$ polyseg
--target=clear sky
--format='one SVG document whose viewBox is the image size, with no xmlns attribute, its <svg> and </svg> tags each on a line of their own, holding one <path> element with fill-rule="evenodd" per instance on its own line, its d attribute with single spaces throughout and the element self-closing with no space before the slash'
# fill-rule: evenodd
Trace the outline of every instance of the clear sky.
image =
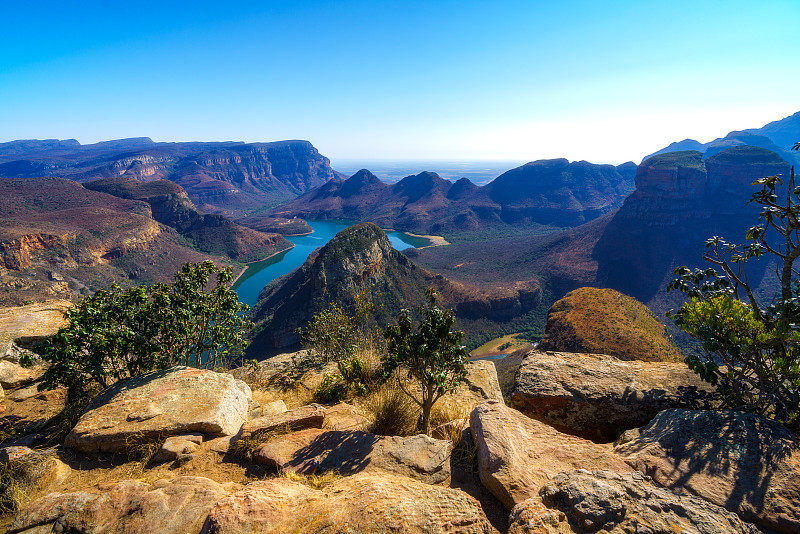
<svg viewBox="0 0 800 534">
<path fill-rule="evenodd" d="M 219 140 L 266 141 L 306 138 L 329 158 L 401 159 L 528 160 L 555 157 L 603 162 L 635 161 L 673 141 L 691 137 L 704 142 L 733 130 L 759 126 L 800 111 L 800 0 L 541 1 L 294 1 L 280 2 L 86 1 L 0 1 L 0 142 L 28 138 L 75 138 L 83 143 L 145 135 L 157 141 Z"/>
</svg>

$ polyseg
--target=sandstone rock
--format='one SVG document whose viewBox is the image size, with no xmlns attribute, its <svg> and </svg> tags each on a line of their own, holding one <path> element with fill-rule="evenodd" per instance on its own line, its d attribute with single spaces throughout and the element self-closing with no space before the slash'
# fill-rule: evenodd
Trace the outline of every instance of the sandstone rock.
<svg viewBox="0 0 800 534">
<path fill-rule="evenodd" d="M 27 446 L 9 446 L 0 448 L 0 463 L 6 463 L 20 459 L 33 453 L 34 451 Z"/>
<path fill-rule="evenodd" d="M 91 403 L 89 408 L 66 438 L 65 445 L 85 452 L 121 452 L 127 450 L 127 444 L 132 441 L 162 438 L 166 436 L 197 432 L 212 436 L 237 434 L 247 416 L 248 398 L 231 375 L 180 366 L 150 373 L 116 384 Z"/>
<path fill-rule="evenodd" d="M 317 459 L 321 471 L 334 471 L 347 476 L 365 470 L 379 470 L 392 472 L 433 484 L 446 482 L 450 475 L 449 455 L 451 448 L 450 442 L 431 438 L 422 434 L 410 437 L 380 436 L 360 431 L 332 431 L 317 429 L 308 429 L 277 437 L 262 445 L 253 455 L 254 461 L 282 469 L 291 469 L 310 459 Z"/>
<path fill-rule="evenodd" d="M 800 532 L 800 444 L 793 434 L 777 423 L 755 415 L 731 411 L 664 410 L 650 424 L 640 429 L 638 436 L 614 448 L 634 468 L 642 471 L 664 486 L 675 491 L 688 491 L 739 514 L 743 519 L 785 533 Z"/>
<path fill-rule="evenodd" d="M 550 352 L 531 352 L 524 359 L 516 376 L 511 395 L 511 405 L 528 415 L 545 421 L 562 431 L 598 441 L 609 442 L 617 438 L 621 431 L 647 424 L 659 411 L 669 408 L 710 408 L 712 387 L 703 381 L 683 363 L 624 361 L 605 355 Z"/>
<path fill-rule="evenodd" d="M 374 424 L 361 414 L 356 407 L 346 403 L 341 402 L 333 406 L 325 408 L 325 414 L 323 424 L 323 428 L 331 430 L 346 430 L 370 432 L 374 429 Z"/>
<path fill-rule="evenodd" d="M 760 534 L 759 528 L 744 522 L 731 512 L 697 497 L 677 495 L 649 481 L 640 473 L 617 474 L 612 472 L 578 470 L 557 474 L 552 481 L 541 489 L 541 497 L 531 498 L 517 505 L 511 512 L 509 534 L 584 533 L 588 534 L 600 531 L 610 534 L 625 534 L 633 532 L 646 532 L 652 534 L 673 534 L 679 532 L 683 534 Z"/>
<path fill-rule="evenodd" d="M 10 390 L 29 384 L 39 379 L 44 372 L 44 368 L 40 366 L 25 368 L 18 364 L 7 360 L 0 360 L 0 387 Z"/>
<path fill-rule="evenodd" d="M 275 416 L 286 412 L 287 408 L 283 400 L 275 400 L 277 401 L 272 401 L 263 406 L 253 400 L 249 409 L 249 413 L 250 419 L 254 419 L 266 416 Z"/>
<path fill-rule="evenodd" d="M 133 480 L 129 480 L 101 485 L 89 490 L 69 493 L 52 493 L 35 501 L 17 515 L 8 532 L 12 534 L 27 532 L 105 532 L 167 534 L 171 533 L 180 534 L 199 532 L 209 511 L 215 503 L 241 487 L 231 483 L 223 485 L 206 478 L 182 476 L 169 480 L 159 480 L 151 484 Z"/>
<path fill-rule="evenodd" d="M 503 401 L 502 393 L 494 363 L 490 361 L 481 360 L 467 363 L 466 368 L 467 373 L 464 381 L 457 389 L 455 394 L 466 399 L 468 396 L 472 398 L 471 408 L 484 401 L 489 400 L 494 400 Z"/>
<path fill-rule="evenodd" d="M 21 402 L 28 399 L 35 397 L 39 393 L 38 388 L 38 384 L 33 384 L 25 387 L 21 387 L 11 393 L 7 397 L 8 399 L 17 402 Z"/>
<path fill-rule="evenodd" d="M 562 471 L 589 467 L 623 472 L 629 470 L 627 464 L 611 451 L 610 447 L 596 444 L 574 436 L 563 434 L 543 423 L 529 418 L 497 401 L 487 401 L 474 409 L 470 418 L 470 426 L 477 448 L 479 476 L 484 485 L 510 510 L 517 504 L 538 494 L 539 489 L 556 474 Z"/>
<path fill-rule="evenodd" d="M 298 430 L 308 428 L 321 428 L 323 424 L 325 416 L 325 409 L 319 405 L 311 404 L 278 414 L 265 416 L 245 422 L 242 428 L 241 438 L 245 439 L 260 433 L 265 433 L 282 428 L 288 428 L 294 430 Z"/>
<path fill-rule="evenodd" d="M 280 478 L 253 482 L 240 491 L 218 502 L 210 512 L 203 532 L 209 534 L 236 534 L 248 532 L 258 532 L 266 534 L 282 534 L 287 532 L 310 533 L 377 533 L 400 532 L 412 534 L 442 533 L 487 534 L 493 531 L 487 519 L 474 499 L 460 491 L 438 486 L 434 486 L 391 474 L 362 473 L 346 477 L 319 491 L 292 480 Z"/>
<path fill-rule="evenodd" d="M 18 340 L 22 342 L 34 342 L 55 333 L 66 324 L 64 313 L 71 305 L 70 301 L 56 300 L 43 303 L 30 304 L 24 306 L 0 308 L 0 351 L 5 352 L 4 347 L 8 348 L 9 343 Z"/>
<path fill-rule="evenodd" d="M 195 434 L 191 435 L 186 435 L 172 436 L 166 439 L 157 453 L 153 456 L 152 461 L 158 463 L 173 461 L 183 454 L 190 454 L 198 450 L 202 440 L 202 434 Z"/>
</svg>

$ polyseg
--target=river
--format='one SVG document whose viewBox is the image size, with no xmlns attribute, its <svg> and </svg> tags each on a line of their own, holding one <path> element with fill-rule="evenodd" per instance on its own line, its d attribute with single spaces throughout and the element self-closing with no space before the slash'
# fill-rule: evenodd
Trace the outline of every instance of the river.
<svg viewBox="0 0 800 534">
<path fill-rule="evenodd" d="M 262 289 L 272 280 L 290 272 L 302 265 L 311 252 L 324 245 L 340 231 L 356 223 L 356 221 L 340 221 L 307 221 L 314 231 L 308 235 L 287 237 L 295 246 L 291 249 L 280 253 L 265 260 L 248 264 L 246 271 L 239 277 L 233 287 L 239 296 L 239 300 L 252 308 L 255 304 Z M 430 244 L 427 239 L 408 235 L 401 232 L 391 231 L 387 234 L 394 248 L 398 250 L 403 250 L 407 248 L 424 246 Z"/>
</svg>

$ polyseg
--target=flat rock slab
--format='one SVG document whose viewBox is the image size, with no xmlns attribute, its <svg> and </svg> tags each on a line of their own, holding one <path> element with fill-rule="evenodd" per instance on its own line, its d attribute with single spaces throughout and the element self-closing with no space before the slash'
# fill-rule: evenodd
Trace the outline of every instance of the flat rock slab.
<svg viewBox="0 0 800 534">
<path fill-rule="evenodd" d="M 331 430 L 347 430 L 369 432 L 374 431 L 374 424 L 365 417 L 362 414 L 356 407 L 346 403 L 342 402 L 335 405 L 325 408 L 325 414 L 323 424 L 323 428 Z"/>
<path fill-rule="evenodd" d="M 777 423 L 755 415 L 731 411 L 697 411 L 676 409 L 663 411 L 648 425 L 625 441 L 621 440 L 614 448 L 632 467 L 645 473 L 662 485 L 674 491 L 688 491 L 736 513 L 745 520 L 782 532 L 791 533 L 800 532 L 800 445 L 793 434 Z"/>
<path fill-rule="evenodd" d="M 202 434 L 194 433 L 196 434 L 172 436 L 166 439 L 157 453 L 153 456 L 152 461 L 158 463 L 173 461 L 182 455 L 196 452 L 202 443 L 203 439 Z"/>
<path fill-rule="evenodd" d="M 494 531 L 479 505 L 473 498 L 458 490 L 432 485 L 386 473 L 362 473 L 343 478 L 319 491 L 295 481 L 282 478 L 253 482 L 240 491 L 220 501 L 210 512 L 203 533 L 236 534 L 256 532 L 264 534 L 305 533 L 347 533 L 472 534 L 488 534 Z"/>
<path fill-rule="evenodd" d="M 80 532 L 94 532 L 176 534 L 196 533 L 200 531 L 210 509 L 221 499 L 242 487 L 232 483 L 223 485 L 203 477 L 177 477 L 170 480 L 159 480 L 151 484 L 133 480 L 127 480 L 98 486 L 90 490 L 67 493 L 52 493 L 35 501 L 17 515 L 7 533 Z"/>
<path fill-rule="evenodd" d="M 95 399 L 65 440 L 65 446 L 85 452 L 125 452 L 130 445 L 149 439 L 163 439 L 168 436 L 198 432 L 211 436 L 230 435 L 238 433 L 247 417 L 250 389 L 228 374 L 179 366 L 146 374 L 117 384 Z"/>
<path fill-rule="evenodd" d="M 366 470 L 381 470 L 403 475 L 432 484 L 447 482 L 450 476 L 450 460 L 451 442 L 442 440 L 437 440 L 421 434 L 409 437 L 381 436 L 359 431 L 333 431 L 318 429 L 308 429 L 277 437 L 264 444 L 255 451 L 253 458 L 255 462 L 287 470 L 294 470 L 311 460 L 316 460 L 320 471 L 334 471 L 343 475 L 349 475 Z"/>
<path fill-rule="evenodd" d="M 622 474 L 605 471 L 578 470 L 557 474 L 553 480 L 542 488 L 540 497 L 531 498 L 515 506 L 511 513 L 509 534 L 592 534 L 599 531 L 609 534 L 626 534 L 634 532 L 646 532 L 650 534 L 760 534 L 760 530 L 753 525 L 743 522 L 737 515 L 697 497 L 675 494 L 655 484 L 638 472 Z"/>
<path fill-rule="evenodd" d="M 683 363 L 624 361 L 607 355 L 533 351 L 524 358 L 517 373 L 510 397 L 512 406 L 529 416 L 542 420 L 562 431 L 602 442 L 614 441 L 624 430 L 645 425 L 661 410 L 672 408 L 706 409 L 711 407 L 713 387 L 703 381 Z"/>
<path fill-rule="evenodd" d="M 44 374 L 45 370 L 43 366 L 34 366 L 30 368 L 25 368 L 18 364 L 8 360 L 0 359 L 0 387 L 6 390 L 12 390 L 29 384 L 39 379 Z"/>
<path fill-rule="evenodd" d="M 309 428 L 322 428 L 325 416 L 325 408 L 316 404 L 311 404 L 280 413 L 275 413 L 250 420 L 243 424 L 240 438 L 243 439 L 285 428 L 292 430 L 297 430 Z"/>
<path fill-rule="evenodd" d="M 14 341 L 27 342 L 34 341 L 56 333 L 59 329 L 67 324 L 63 314 L 73 303 L 63 300 L 56 300 L 43 303 L 38 303 L 15 307 L 6 307 L 0 308 L 0 351 L 4 353 L 9 343 Z"/>
<path fill-rule="evenodd" d="M 470 417 L 470 428 L 477 448 L 478 470 L 481 482 L 510 510 L 517 504 L 538 494 L 540 488 L 559 472 L 587 468 L 625 472 L 631 468 L 606 445 L 601 445 L 570 435 L 561 433 L 546 424 L 536 421 L 497 401 L 488 401 L 475 408 Z"/>
</svg>

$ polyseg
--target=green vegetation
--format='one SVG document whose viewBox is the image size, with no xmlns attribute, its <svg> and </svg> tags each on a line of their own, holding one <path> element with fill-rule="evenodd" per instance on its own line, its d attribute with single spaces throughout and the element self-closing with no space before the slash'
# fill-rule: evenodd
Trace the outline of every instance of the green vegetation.
<svg viewBox="0 0 800 534">
<path fill-rule="evenodd" d="M 367 391 L 366 384 L 370 382 L 369 370 L 365 365 L 363 354 L 373 347 L 376 339 L 375 332 L 366 326 L 370 314 L 374 308 L 374 304 L 367 301 L 365 290 L 355 296 L 355 311 L 350 313 L 337 303 L 333 303 L 313 316 L 305 329 L 298 329 L 303 345 L 310 347 L 311 357 L 306 363 L 321 364 L 333 361 L 337 364 L 338 374 L 326 374 L 315 395 L 318 401 L 325 402 L 342 400 L 352 394 L 363 396 Z"/>
<path fill-rule="evenodd" d="M 746 244 L 731 244 L 716 236 L 707 241 L 704 258 L 722 270 L 721 274 L 714 268 L 691 270 L 683 266 L 674 272 L 679 276 L 668 288 L 686 292 L 691 299 L 677 311 L 668 314 L 679 327 L 701 343 L 702 353 L 689 356 L 685 362 L 705 380 L 717 386 L 725 407 L 751 412 L 771 417 L 794 429 L 800 426 L 800 281 L 793 262 L 800 256 L 800 187 L 796 187 L 793 167 L 785 189 L 780 176 L 771 176 L 753 182 L 762 188 L 752 195 L 751 202 L 761 206 L 760 223 L 746 231 Z M 776 273 L 779 279 L 780 289 L 768 305 L 761 305 L 747 277 L 747 265 L 765 255 L 777 263 Z"/>
<path fill-rule="evenodd" d="M 388 378 L 400 367 L 407 371 L 407 378 L 415 381 L 420 389 L 420 395 L 415 395 L 404 386 L 402 381 L 397 382 L 403 390 L 422 410 L 422 429 L 425 434 L 430 434 L 431 408 L 444 394 L 454 391 L 457 385 L 464 379 L 466 373 L 467 349 L 459 343 L 464 334 L 459 331 L 450 331 L 456 319 L 453 310 L 442 310 L 437 305 L 437 292 L 430 288 L 426 294 L 429 303 L 424 307 L 417 308 L 422 320 L 415 332 L 409 310 L 402 310 L 398 316 L 398 324 L 387 327 L 384 333 L 388 344 L 388 352 L 383 361 L 384 376 Z"/>
<path fill-rule="evenodd" d="M 44 376 L 43 386 L 48 389 L 63 386 L 68 388 L 68 404 L 85 402 L 93 393 L 118 381 L 150 371 L 178 364 L 212 368 L 221 363 L 243 345 L 243 332 L 250 326 L 245 316 L 248 307 L 238 301 L 237 294 L 228 287 L 233 275 L 228 269 L 218 270 L 210 260 L 196 264 L 186 263 L 176 275 L 172 285 L 159 283 L 126 289 L 113 285 L 81 300 L 65 313 L 69 323 L 46 342 L 41 356 L 51 364 Z M 216 285 L 209 288 L 209 276 L 216 274 Z"/>
</svg>

